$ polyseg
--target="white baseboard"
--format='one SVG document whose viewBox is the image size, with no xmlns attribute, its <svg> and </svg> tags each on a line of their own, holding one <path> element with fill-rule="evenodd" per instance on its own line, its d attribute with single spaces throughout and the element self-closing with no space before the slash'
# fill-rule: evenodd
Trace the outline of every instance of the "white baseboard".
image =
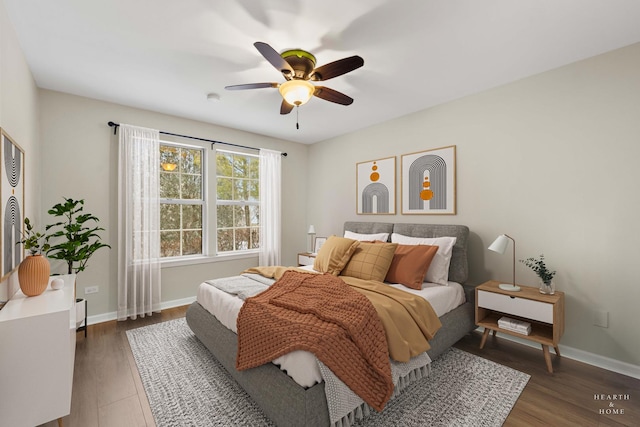
<svg viewBox="0 0 640 427">
<path fill-rule="evenodd" d="M 559 347 L 562 357 L 564 357 L 582 362 L 594 366 L 621 374 L 640 379 L 640 366 L 631 364 L 571 347 L 560 345 Z M 500 337 L 524 345 L 535 348 L 540 349 L 540 345 L 524 339 L 509 335 L 501 334 Z"/>
<path fill-rule="evenodd" d="M 570 347 L 561 345 L 560 349 L 562 356 L 604 369 L 632 377 L 640 380 L 640 366 L 631 364 L 588 352 Z M 117 312 L 110 312 L 110 313 L 88 316 L 87 320 L 89 325 L 115 320 L 117 319 Z M 180 306 L 188 305 L 196 301 L 195 296 L 181 299 L 163 302 L 161 304 L 161 309 L 167 309 Z M 511 335 L 501 334 L 501 337 L 530 347 L 539 348 L 539 345 L 527 340 L 522 339 Z"/>
<path fill-rule="evenodd" d="M 87 322 L 89 326 L 95 324 L 115 320 L 117 320 L 117 312 L 112 312 L 90 316 L 87 317 Z M 160 309 L 167 309 L 180 306 L 188 305 L 192 303 L 196 300 L 196 296 L 176 300 L 168 301 L 160 303 Z"/>
</svg>

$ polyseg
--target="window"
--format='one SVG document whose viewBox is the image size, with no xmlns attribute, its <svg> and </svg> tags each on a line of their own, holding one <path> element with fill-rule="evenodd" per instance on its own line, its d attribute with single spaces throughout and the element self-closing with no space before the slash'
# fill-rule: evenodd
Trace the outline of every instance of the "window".
<svg viewBox="0 0 640 427">
<path fill-rule="evenodd" d="M 259 157 L 255 155 L 218 150 L 216 150 L 216 167 L 217 183 L 216 187 L 217 245 L 217 253 L 223 253 L 259 249 L 259 228 L 260 224 L 259 213 Z"/>
<path fill-rule="evenodd" d="M 203 254 L 205 227 L 204 229 L 205 192 L 203 186 L 205 173 L 204 162 L 204 148 L 169 143 L 161 141 L 160 146 L 160 230 L 161 257 L 177 257 Z"/>
</svg>

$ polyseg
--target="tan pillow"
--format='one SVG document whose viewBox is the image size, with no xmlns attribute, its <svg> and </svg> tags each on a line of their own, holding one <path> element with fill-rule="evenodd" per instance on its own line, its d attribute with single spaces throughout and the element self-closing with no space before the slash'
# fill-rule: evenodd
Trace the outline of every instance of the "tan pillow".
<svg viewBox="0 0 640 427">
<path fill-rule="evenodd" d="M 427 271 L 438 250 L 439 246 L 425 245 L 398 245 L 393 259 L 386 276 L 386 281 L 392 283 L 398 283 L 414 289 L 421 290 L 422 286 Z"/>
<path fill-rule="evenodd" d="M 369 280 L 374 280 L 383 282 L 393 259 L 397 244 L 393 243 L 369 243 L 361 242 L 340 275 Z"/>
<path fill-rule="evenodd" d="M 314 262 L 314 270 L 324 273 L 328 273 L 338 276 L 347 263 L 358 246 L 359 242 L 355 240 L 336 236 L 330 236 L 320 248 Z"/>
</svg>

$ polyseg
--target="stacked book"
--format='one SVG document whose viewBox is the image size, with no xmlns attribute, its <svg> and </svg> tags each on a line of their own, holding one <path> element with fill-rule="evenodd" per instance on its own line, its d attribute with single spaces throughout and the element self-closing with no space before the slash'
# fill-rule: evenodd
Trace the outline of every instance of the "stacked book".
<svg viewBox="0 0 640 427">
<path fill-rule="evenodd" d="M 522 334 L 527 335 L 531 334 L 531 325 L 530 323 L 518 320 L 503 316 L 498 321 L 498 326 L 503 329 Z"/>
</svg>

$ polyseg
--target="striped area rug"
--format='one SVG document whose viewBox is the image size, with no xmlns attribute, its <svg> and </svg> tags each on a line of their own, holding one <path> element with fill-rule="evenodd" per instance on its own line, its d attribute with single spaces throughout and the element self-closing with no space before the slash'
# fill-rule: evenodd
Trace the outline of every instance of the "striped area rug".
<svg viewBox="0 0 640 427">
<path fill-rule="evenodd" d="M 185 319 L 179 319 L 127 331 L 129 341 L 156 423 L 158 427 L 195 426 L 268 426 L 272 425 L 259 408 L 199 341 L 187 325 Z M 355 425 L 368 427 L 409 426 L 501 426 L 530 378 L 528 375 L 457 349 L 451 348 L 433 362 L 431 375 L 411 385 L 397 398 L 389 402 L 383 412 L 372 414 Z"/>
</svg>

